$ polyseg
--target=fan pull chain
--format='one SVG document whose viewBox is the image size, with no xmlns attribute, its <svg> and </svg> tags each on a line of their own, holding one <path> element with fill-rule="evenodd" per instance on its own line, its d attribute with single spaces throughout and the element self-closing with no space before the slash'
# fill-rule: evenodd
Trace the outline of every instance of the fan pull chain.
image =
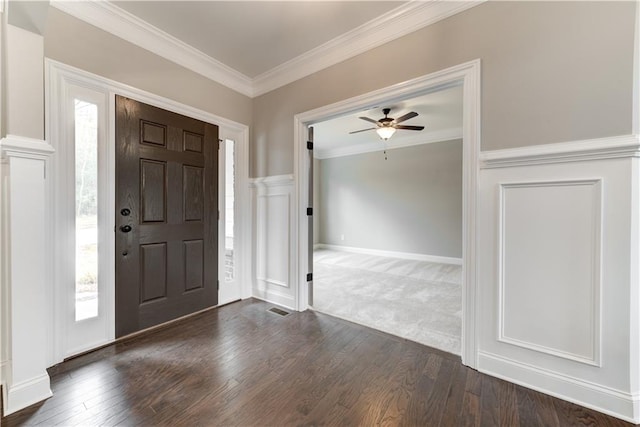
<svg viewBox="0 0 640 427">
<path fill-rule="evenodd" d="M 386 145 L 386 141 L 383 141 L 383 150 L 384 148 L 383 152 L 385 159 L 385 161 L 389 159 L 387 158 Z"/>
</svg>

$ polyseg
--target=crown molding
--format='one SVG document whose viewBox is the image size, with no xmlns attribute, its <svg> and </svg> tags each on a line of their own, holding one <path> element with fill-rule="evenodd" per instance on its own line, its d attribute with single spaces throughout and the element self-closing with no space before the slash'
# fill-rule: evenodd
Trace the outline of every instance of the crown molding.
<svg viewBox="0 0 640 427">
<path fill-rule="evenodd" d="M 314 150 L 315 157 L 321 160 L 332 158 L 382 151 L 409 147 L 419 145 L 462 139 L 463 135 L 462 128 L 453 128 L 421 134 L 417 134 L 410 138 L 406 138 L 400 141 L 393 141 L 393 137 L 385 144 L 381 144 L 382 141 L 376 138 L 376 141 L 357 144 L 340 148 L 325 150 L 318 148 Z"/>
<path fill-rule="evenodd" d="M 220 62 L 130 13 L 106 1 L 97 0 L 77 1 L 51 0 L 51 6 L 127 41 L 152 52 L 162 57 L 236 91 L 248 96 L 253 96 L 253 84 L 250 78 Z"/>
<path fill-rule="evenodd" d="M 51 6 L 182 66 L 249 97 L 256 97 L 343 61 L 480 4 L 487 0 L 451 1 L 425 0 L 413 0 L 334 39 L 280 65 L 252 79 L 113 4 L 103 0 L 72 1 L 58 0 L 51 0 Z"/>
<path fill-rule="evenodd" d="M 480 4 L 487 0 L 473 1 L 460 1 L 412 0 L 362 25 L 268 71 L 254 78 L 254 96 L 258 96 L 339 63 L 379 46 L 425 27 Z"/>
</svg>

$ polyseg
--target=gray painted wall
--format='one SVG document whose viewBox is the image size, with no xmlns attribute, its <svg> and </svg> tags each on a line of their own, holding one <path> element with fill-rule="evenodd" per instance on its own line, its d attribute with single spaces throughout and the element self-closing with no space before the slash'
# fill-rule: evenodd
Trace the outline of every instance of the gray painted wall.
<svg viewBox="0 0 640 427">
<path fill-rule="evenodd" d="M 293 173 L 293 115 L 476 59 L 482 60 L 482 150 L 491 150 L 628 134 L 632 131 L 632 84 L 635 2 L 491 2 L 480 5 L 254 99 L 254 132 L 251 144 L 252 158 L 251 175 L 255 177 Z"/>
<path fill-rule="evenodd" d="M 462 139 L 422 145 L 388 151 L 388 161 L 382 152 L 377 152 L 320 160 L 319 211 L 320 243 L 331 244 L 362 248 L 462 258 Z M 342 233 L 346 239 L 341 240 Z"/>
</svg>

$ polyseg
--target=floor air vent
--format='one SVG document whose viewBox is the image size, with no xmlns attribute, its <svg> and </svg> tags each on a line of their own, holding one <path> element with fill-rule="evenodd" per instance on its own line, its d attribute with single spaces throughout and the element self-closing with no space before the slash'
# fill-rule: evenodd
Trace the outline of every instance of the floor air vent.
<svg viewBox="0 0 640 427">
<path fill-rule="evenodd" d="M 268 310 L 268 311 L 275 314 L 282 316 L 285 316 L 290 314 L 290 313 L 284 310 L 274 307 L 273 307 Z"/>
</svg>

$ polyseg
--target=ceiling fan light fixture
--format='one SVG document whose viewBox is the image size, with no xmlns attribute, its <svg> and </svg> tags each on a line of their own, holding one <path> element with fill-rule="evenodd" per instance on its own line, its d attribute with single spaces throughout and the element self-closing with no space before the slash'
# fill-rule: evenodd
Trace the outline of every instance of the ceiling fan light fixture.
<svg viewBox="0 0 640 427">
<path fill-rule="evenodd" d="M 388 126 L 390 127 L 379 127 L 376 131 L 376 132 L 382 140 L 387 140 L 396 132 L 395 128 Z"/>
</svg>

